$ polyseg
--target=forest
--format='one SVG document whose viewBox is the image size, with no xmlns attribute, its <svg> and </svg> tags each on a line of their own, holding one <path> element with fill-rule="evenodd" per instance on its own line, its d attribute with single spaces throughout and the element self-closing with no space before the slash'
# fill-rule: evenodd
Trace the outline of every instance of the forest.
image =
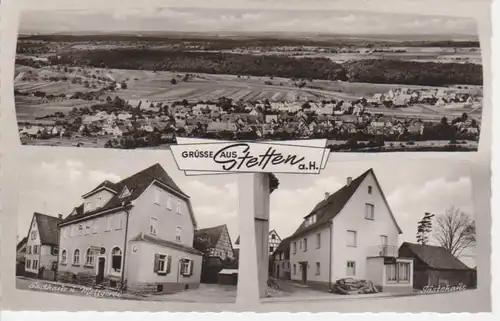
<svg viewBox="0 0 500 321">
<path fill-rule="evenodd" d="M 206 73 L 213 74 L 226 74 L 252 76 L 279 77 L 298 79 L 336 80 L 354 82 L 417 85 L 442 86 L 459 84 L 466 85 L 483 85 L 482 66 L 468 63 L 449 63 L 421 62 L 385 59 L 373 59 L 350 61 L 340 64 L 326 58 L 297 58 L 280 55 L 258 55 L 211 52 L 198 52 L 179 50 L 138 49 L 113 49 L 111 50 L 96 50 L 69 52 L 50 57 L 50 63 L 77 66 L 88 66 L 102 68 L 144 70 Z"/>
</svg>

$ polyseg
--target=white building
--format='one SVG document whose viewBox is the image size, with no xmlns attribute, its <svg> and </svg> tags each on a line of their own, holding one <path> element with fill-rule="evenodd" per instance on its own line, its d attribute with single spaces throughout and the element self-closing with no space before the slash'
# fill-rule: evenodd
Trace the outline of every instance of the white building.
<svg viewBox="0 0 500 321">
<path fill-rule="evenodd" d="M 412 291 L 412 277 L 413 263 L 412 259 L 398 258 L 398 236 L 402 233 L 391 210 L 373 170 L 370 169 L 354 180 L 349 177 L 345 186 L 332 195 L 326 194 L 324 200 L 318 203 L 311 213 L 304 217 L 304 221 L 290 238 L 290 250 L 291 280 L 300 281 L 310 285 L 328 289 L 338 280 L 344 278 L 351 278 L 369 280 L 382 291 Z M 394 272 L 398 276 L 394 280 Z"/>
<path fill-rule="evenodd" d="M 61 216 L 55 217 L 39 213 L 34 213 L 28 233 L 27 238 L 25 260 L 25 267 L 26 275 L 39 278 L 50 278 L 49 273 L 45 273 L 45 271 L 49 272 L 55 270 L 55 264 L 57 264 L 58 246 L 58 231 L 57 224 L 62 220 Z"/>
</svg>

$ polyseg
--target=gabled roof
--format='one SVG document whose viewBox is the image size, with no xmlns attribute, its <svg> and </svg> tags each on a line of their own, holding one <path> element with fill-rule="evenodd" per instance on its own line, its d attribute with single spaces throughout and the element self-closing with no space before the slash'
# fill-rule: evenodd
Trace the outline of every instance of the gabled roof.
<svg viewBox="0 0 500 321">
<path fill-rule="evenodd" d="M 29 238 L 25 237 L 17 244 L 16 249 L 17 253 L 18 252 L 22 250 L 23 250 L 23 247 L 24 249 L 27 243 L 27 239 Z"/>
<path fill-rule="evenodd" d="M 291 237 L 286 237 L 288 238 L 283 239 L 279 245 L 276 249 L 273 254 L 274 255 L 281 252 L 286 252 L 289 250 L 291 241 Z"/>
<path fill-rule="evenodd" d="M 103 206 L 92 211 L 84 212 L 83 209 L 83 204 L 76 208 L 76 213 L 67 217 L 60 223 L 64 224 L 102 212 L 122 208 L 123 204 L 126 204 L 138 198 L 151 184 L 155 182 L 169 190 L 181 198 L 187 201 L 194 225 L 196 225 L 196 223 L 188 196 L 179 188 L 159 163 L 158 163 L 122 180 L 117 183 L 113 183 L 106 181 L 98 185 L 94 190 L 98 189 L 101 186 L 112 184 L 115 191 L 122 191 L 125 186 L 129 189 L 130 195 L 121 199 L 117 193 Z"/>
<path fill-rule="evenodd" d="M 227 227 L 224 223 L 223 225 L 216 226 L 214 227 L 201 229 L 197 231 L 195 231 L 195 237 L 203 237 L 207 239 L 208 243 L 211 247 L 215 248 L 225 228 L 227 231 Z"/>
<path fill-rule="evenodd" d="M 92 190 L 89 192 L 83 195 L 84 198 L 89 196 L 99 191 L 99 190 L 106 189 L 115 194 L 117 193 L 116 187 L 115 184 L 107 180 L 105 180 Z"/>
<path fill-rule="evenodd" d="M 375 175 L 373 169 L 369 169 L 352 181 L 349 185 L 345 185 L 336 192 L 318 203 L 309 214 L 303 218 L 306 218 L 312 215 L 316 215 L 316 222 L 306 226 L 306 221 L 302 222 L 298 229 L 294 233 L 291 237 L 296 237 L 326 224 L 336 217 L 341 211 L 359 187 L 360 185 L 369 174 L 372 174 L 379 190 L 380 190 L 382 197 L 399 232 L 402 233 L 402 232 L 395 219 L 389 206 L 385 196 Z"/>
<path fill-rule="evenodd" d="M 53 245 L 57 246 L 59 237 L 58 232 L 58 224 L 63 220 L 59 218 L 40 213 L 34 212 L 34 219 L 36 222 L 38 230 L 38 234 L 40 238 L 40 243 L 43 245 Z"/>
<path fill-rule="evenodd" d="M 419 259 L 423 264 L 432 269 L 445 270 L 472 270 L 466 265 L 444 248 L 439 246 L 425 245 L 416 244 L 407 242 L 404 242 L 401 246 L 399 250 L 400 251 L 403 249 L 407 249 L 413 254 L 415 258 Z"/>
</svg>

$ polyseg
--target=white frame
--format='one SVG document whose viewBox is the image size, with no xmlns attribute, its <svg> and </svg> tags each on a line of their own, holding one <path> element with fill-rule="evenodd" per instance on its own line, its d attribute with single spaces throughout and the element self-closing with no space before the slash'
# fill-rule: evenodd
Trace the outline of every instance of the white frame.
<svg viewBox="0 0 500 321">
<path fill-rule="evenodd" d="M 80 261 L 81 255 L 81 251 L 77 248 L 73 251 L 72 258 L 72 265 L 80 265 L 81 263 L 81 259 Z M 75 254 L 77 250 L 78 252 L 78 263 L 75 262 L 75 256 L 76 258 Z"/>
<path fill-rule="evenodd" d="M 151 216 L 150 215 L 150 219 L 148 233 L 152 235 L 157 235 L 157 227 L 158 221 L 159 221 L 157 217 Z M 151 232 L 151 227 L 153 226 L 154 228 L 154 233 Z M 152 223 L 154 220 L 156 223 L 154 226 Z"/>
<path fill-rule="evenodd" d="M 95 259 L 96 257 L 94 253 L 93 255 L 93 252 L 89 246 L 86 251 L 84 257 L 84 262 L 85 260 L 84 266 L 89 266 L 94 267 L 95 265 Z M 88 255 L 87 257 L 87 252 L 89 252 L 90 250 L 91 255 L 89 256 L 93 258 L 91 264 L 88 264 L 87 259 Z"/>
<path fill-rule="evenodd" d="M 62 249 L 61 252 L 61 256 L 60 254 L 61 260 L 61 264 L 67 264 L 67 251 L 66 249 Z M 63 257 L 63 252 L 65 255 L 65 257 Z"/>
<path fill-rule="evenodd" d="M 357 247 L 357 231 L 351 230 L 347 230 L 348 239 L 347 240 L 347 246 L 350 247 Z M 354 237 L 354 242 L 355 243 L 351 244 L 351 240 L 350 238 L 352 234 Z"/>
<path fill-rule="evenodd" d="M 176 227 L 176 231 L 175 238 L 176 242 L 182 242 L 182 236 L 181 238 L 182 232 L 182 227 L 178 225 Z"/>
<path fill-rule="evenodd" d="M 164 264 L 164 270 L 157 269 L 159 270 L 156 273 L 166 274 L 167 273 L 168 263 L 168 259 L 170 255 L 169 255 L 165 253 L 154 253 L 157 254 L 159 256 L 158 263 L 160 260 L 160 256 L 165 256 L 164 260 L 163 258 Z"/>
</svg>

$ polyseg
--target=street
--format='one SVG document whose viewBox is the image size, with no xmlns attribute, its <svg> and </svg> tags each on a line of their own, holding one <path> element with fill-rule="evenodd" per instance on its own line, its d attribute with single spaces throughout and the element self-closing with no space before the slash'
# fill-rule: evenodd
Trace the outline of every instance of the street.
<svg viewBox="0 0 500 321">
<path fill-rule="evenodd" d="M 137 295 L 126 293 L 121 294 L 117 292 L 106 290 L 99 290 L 71 284 L 20 277 L 16 277 L 16 288 L 22 290 L 29 290 L 80 296 L 92 296 L 102 298 L 109 298 L 125 300 L 162 301 L 172 301 L 202 303 L 233 303 L 236 299 L 236 286 L 213 284 L 200 284 L 199 289 L 188 290 L 172 294 L 161 294 Z"/>
</svg>

